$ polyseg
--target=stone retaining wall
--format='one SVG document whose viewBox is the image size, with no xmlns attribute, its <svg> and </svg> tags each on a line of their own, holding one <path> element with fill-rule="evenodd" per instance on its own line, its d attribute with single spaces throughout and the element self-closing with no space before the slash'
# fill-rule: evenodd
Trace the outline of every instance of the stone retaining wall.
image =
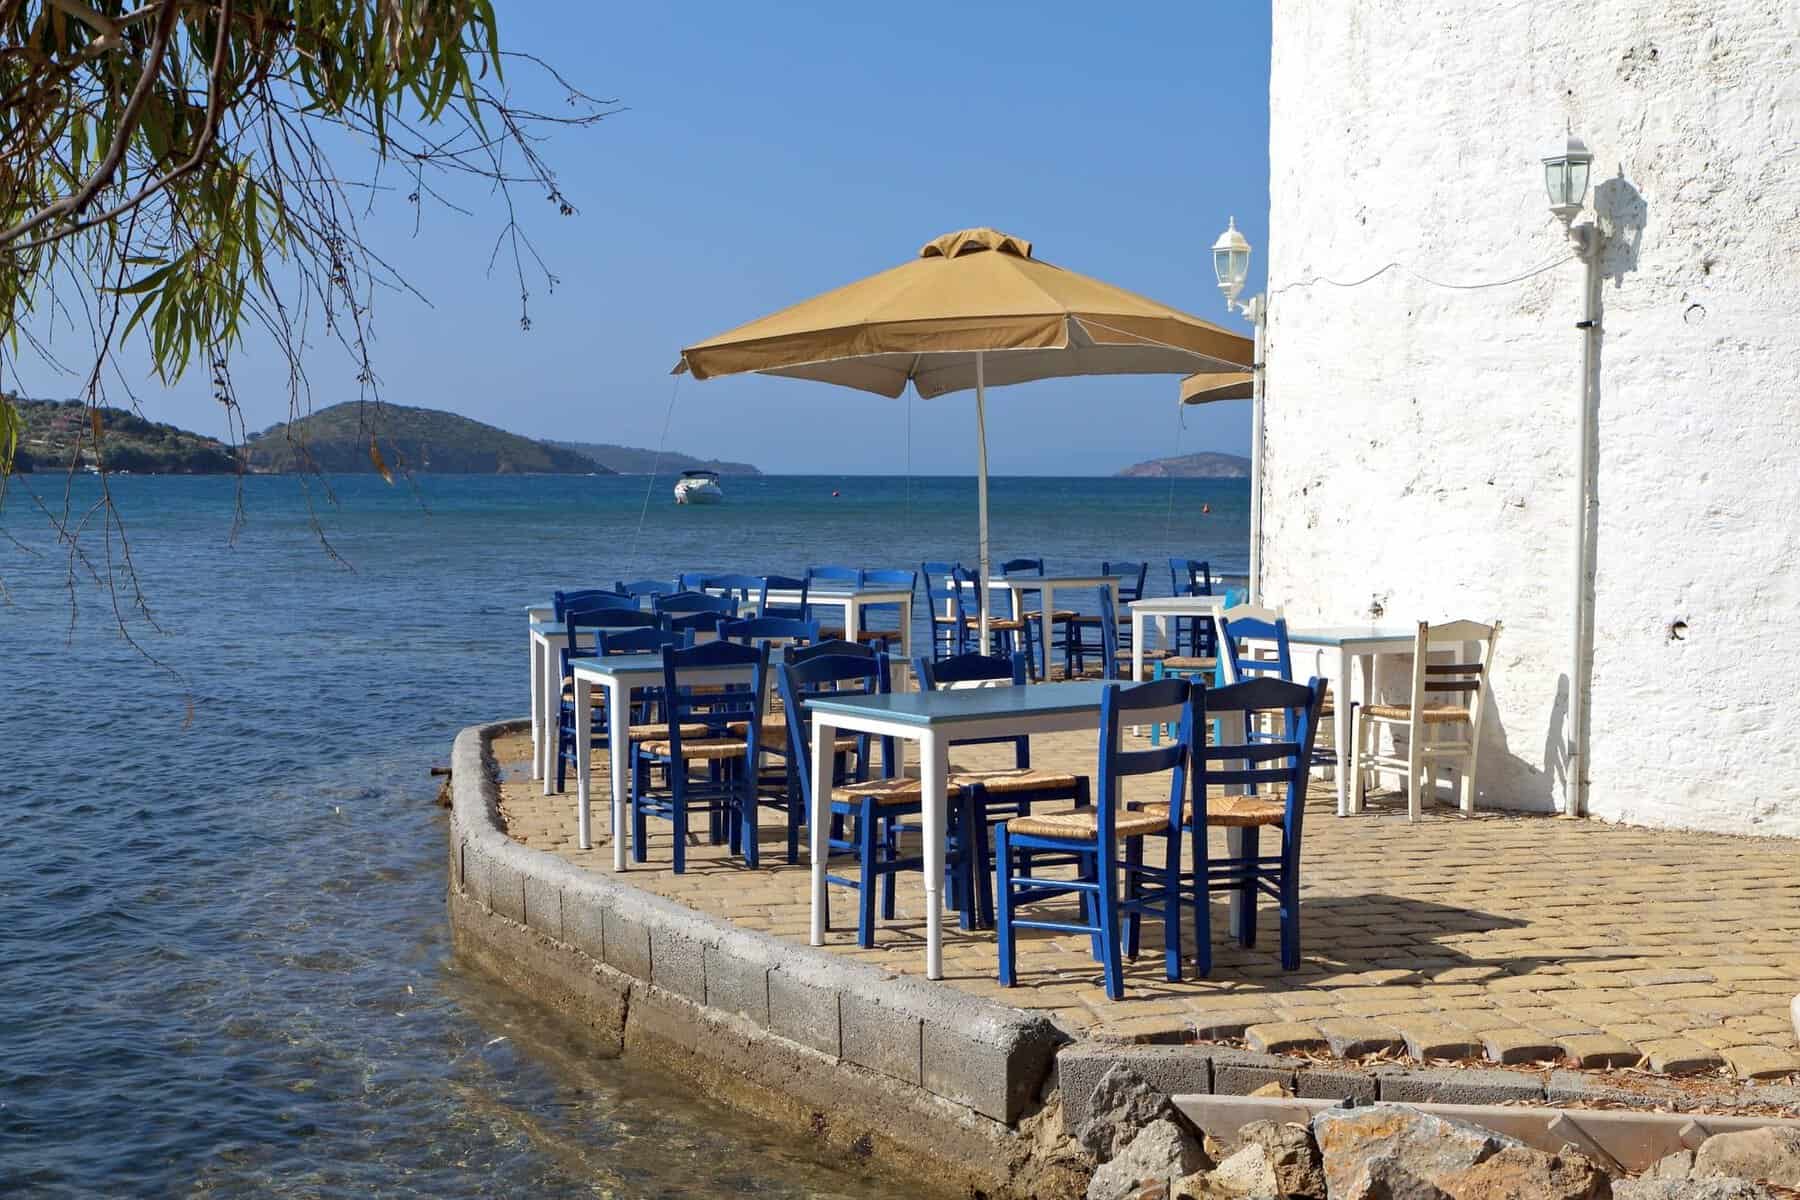
<svg viewBox="0 0 1800 1200">
<path fill-rule="evenodd" d="M 452 757 L 449 915 L 458 956 L 572 1022 L 598 1053 L 645 1056 L 700 1083 L 710 1095 L 809 1133 L 851 1153 L 904 1167 L 910 1180 L 933 1178 L 948 1188 L 997 1196 L 1078 1194 L 1083 1170 L 1067 1166 L 1041 1101 L 1057 1049 L 1068 1039 L 1050 1020 L 740 928 L 631 887 L 627 879 L 591 872 L 513 842 L 499 829 L 492 738 L 520 727 L 508 722 L 465 728 L 457 738 Z"/>
</svg>

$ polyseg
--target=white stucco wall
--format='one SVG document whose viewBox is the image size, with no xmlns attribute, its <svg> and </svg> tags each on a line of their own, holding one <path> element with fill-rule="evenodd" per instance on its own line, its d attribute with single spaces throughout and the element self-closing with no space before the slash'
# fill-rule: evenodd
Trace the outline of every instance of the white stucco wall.
<svg viewBox="0 0 1800 1200">
<path fill-rule="evenodd" d="M 1513 285 L 1468 291 L 1428 285 L 1502 280 L 1564 255 L 1568 241 L 1548 210 L 1538 161 L 1572 127 L 1596 154 L 1590 199 L 1607 231 L 1598 412 L 1598 486 L 1589 812 L 1600 819 L 1745 832 L 1800 834 L 1800 573 L 1800 4 L 1793 0 L 1592 0 L 1584 4 L 1418 4 L 1405 0 L 1274 0 L 1271 106 L 1270 314 L 1267 389 L 1265 594 L 1299 620 L 1366 620 L 1373 600 L 1389 622 L 1498 617 L 1504 622 L 1481 768 L 1482 804 L 1549 809 L 1563 796 L 1570 634 L 1582 271 L 1575 261 Z M 1319 283 L 1357 280 L 1391 262 L 1403 265 L 1357 288 Z"/>
</svg>

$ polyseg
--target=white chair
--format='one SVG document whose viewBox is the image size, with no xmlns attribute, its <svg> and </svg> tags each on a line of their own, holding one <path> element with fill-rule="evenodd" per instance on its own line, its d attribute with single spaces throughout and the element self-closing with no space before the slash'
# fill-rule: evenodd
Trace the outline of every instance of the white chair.
<svg viewBox="0 0 1800 1200">
<path fill-rule="evenodd" d="M 1481 723 L 1500 623 L 1486 624 L 1464 620 L 1435 625 L 1418 623 L 1408 703 L 1368 704 L 1358 708 L 1350 768 L 1354 792 L 1352 811 L 1361 811 L 1370 774 L 1382 771 L 1404 772 L 1407 783 L 1409 821 L 1419 820 L 1427 782 L 1435 793 L 1439 768 L 1447 765 L 1459 773 L 1460 811 L 1473 814 Z M 1380 731 L 1385 728 L 1396 748 L 1385 753 L 1380 750 Z M 1396 744 L 1402 730 L 1406 738 L 1403 752 Z"/>
</svg>

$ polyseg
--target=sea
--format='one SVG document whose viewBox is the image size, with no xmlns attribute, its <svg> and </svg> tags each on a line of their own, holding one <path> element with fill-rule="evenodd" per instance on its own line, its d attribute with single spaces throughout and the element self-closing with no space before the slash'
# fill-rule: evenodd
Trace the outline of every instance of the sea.
<svg viewBox="0 0 1800 1200">
<path fill-rule="evenodd" d="M 389 485 L 377 477 L 112 477 L 106 506 L 99 479 L 39 474 L 9 480 L 0 511 L 0 1197 L 91 1197 L 890 1196 L 902 1191 L 632 1063 L 599 1058 L 514 996 L 463 969 L 451 956 L 445 909 L 447 817 L 433 801 L 458 728 L 529 712 L 523 607 L 562 589 L 690 570 L 799 574 L 811 563 L 888 567 L 976 557 L 976 484 L 969 478 L 726 477 L 721 505 L 676 507 L 668 478 L 420 475 Z M 1221 573 L 1245 569 L 1248 490 L 1243 480 L 999 478 L 991 482 L 992 558 L 1043 557 L 1051 571 L 1094 571 L 1101 560 L 1149 560 L 1150 594 L 1169 592 L 1168 555 L 1206 559 Z"/>
</svg>

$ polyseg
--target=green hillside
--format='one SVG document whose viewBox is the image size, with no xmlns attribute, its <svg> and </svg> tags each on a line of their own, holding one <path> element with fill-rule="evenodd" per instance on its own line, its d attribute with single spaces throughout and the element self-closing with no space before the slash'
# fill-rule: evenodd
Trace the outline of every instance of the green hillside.
<svg viewBox="0 0 1800 1200">
<path fill-rule="evenodd" d="M 100 452 L 107 469 L 140 473 L 208 474 L 236 472 L 237 463 L 231 448 L 218 440 L 164 423 L 150 421 L 128 410 L 104 406 L 101 410 Z M 31 400 L 12 397 L 21 424 L 14 469 L 21 471 L 67 470 L 79 445 L 80 466 L 95 465 L 90 414 L 82 401 Z"/>
<path fill-rule="evenodd" d="M 483 474 L 555 473 L 572 474 L 609 474 L 614 472 L 579 454 L 444 411 L 390 404 L 377 405 L 345 402 L 251 436 L 247 443 L 250 465 L 257 471 L 292 472 L 313 466 L 330 473 L 373 473 L 379 469 L 370 452 L 372 433 L 384 465 L 394 471 Z"/>
<path fill-rule="evenodd" d="M 1218 478 L 1231 479 L 1248 478 L 1250 462 L 1248 458 L 1233 454 L 1217 452 L 1200 452 L 1181 456 L 1156 459 L 1138 463 L 1117 472 L 1120 477 L 1183 478 Z"/>
<path fill-rule="evenodd" d="M 565 441 L 553 441 L 549 443 L 576 452 L 617 473 L 632 475 L 647 475 L 653 472 L 674 474 L 687 469 L 710 469 L 722 475 L 755 476 L 762 473 L 752 464 L 714 459 L 700 459 L 689 455 L 667 451 L 659 453 L 653 449 L 607 444 Z"/>
</svg>

